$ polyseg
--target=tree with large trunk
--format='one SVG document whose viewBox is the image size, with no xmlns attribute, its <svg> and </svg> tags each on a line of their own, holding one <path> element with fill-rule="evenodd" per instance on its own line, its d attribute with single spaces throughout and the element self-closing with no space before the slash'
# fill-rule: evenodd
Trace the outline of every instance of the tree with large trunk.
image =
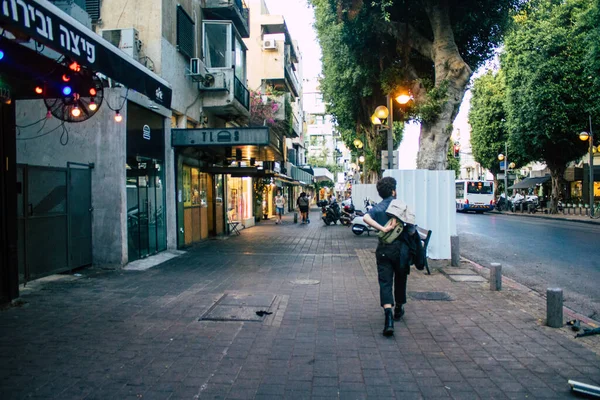
<svg viewBox="0 0 600 400">
<path fill-rule="evenodd" d="M 545 162 L 552 174 L 551 212 L 557 213 L 556 204 L 560 196 L 559 187 L 568 163 L 581 158 L 587 151 L 587 143 L 580 141 L 577 133 L 588 128 L 587 120 L 590 114 L 596 120 L 598 115 L 597 107 L 592 100 L 597 90 L 591 75 L 587 73 L 585 59 L 589 53 L 588 42 L 591 29 L 585 16 L 589 14 L 592 4 L 592 0 L 567 0 L 559 2 L 551 0 L 538 0 L 526 11 L 515 17 L 516 26 L 506 38 L 504 53 L 501 58 L 501 67 L 506 75 L 508 123 L 511 138 L 510 143 L 522 154 L 529 154 L 532 160 Z"/>
<path fill-rule="evenodd" d="M 315 8 L 316 27 L 323 54 L 323 70 L 322 89 L 340 128 L 356 134 L 364 132 L 372 139 L 375 134 L 371 128 L 370 117 L 377 105 L 385 104 L 385 95 L 394 95 L 403 90 L 410 90 L 414 100 L 405 110 L 395 103 L 394 119 L 402 121 L 412 119 L 421 123 L 420 143 L 416 166 L 421 169 L 445 169 L 452 126 L 473 70 L 490 57 L 501 38 L 509 19 L 509 13 L 519 0 L 466 0 L 459 2 L 444 0 L 309 0 Z"/>
</svg>

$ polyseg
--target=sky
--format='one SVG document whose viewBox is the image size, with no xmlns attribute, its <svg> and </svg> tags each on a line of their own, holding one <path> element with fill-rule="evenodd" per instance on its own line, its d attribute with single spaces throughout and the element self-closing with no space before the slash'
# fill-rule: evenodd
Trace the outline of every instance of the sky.
<svg viewBox="0 0 600 400">
<path fill-rule="evenodd" d="M 292 38 L 298 42 L 303 62 L 303 78 L 314 78 L 319 76 L 321 72 L 321 50 L 317 40 L 316 33 L 313 27 L 314 21 L 314 14 L 312 8 L 308 6 L 307 0 L 265 0 L 270 13 L 276 15 L 283 15 L 285 19 Z M 420 125 L 416 123 L 410 123 L 406 125 L 404 136 L 399 149 L 400 159 L 400 169 L 416 169 L 416 160 L 419 144 Z M 461 147 L 467 147 L 470 136 L 470 128 L 467 121 L 470 104 L 470 92 L 467 92 L 459 113 L 454 123 L 453 139 L 457 137 L 458 131 L 460 131 L 460 137 Z"/>
</svg>

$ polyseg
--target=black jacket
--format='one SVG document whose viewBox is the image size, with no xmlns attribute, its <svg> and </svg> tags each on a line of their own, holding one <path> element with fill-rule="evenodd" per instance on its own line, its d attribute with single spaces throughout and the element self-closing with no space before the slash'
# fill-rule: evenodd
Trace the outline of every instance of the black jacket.
<svg viewBox="0 0 600 400">
<path fill-rule="evenodd" d="M 407 224 L 404 229 L 399 238 L 399 240 L 402 244 L 400 250 L 400 267 L 410 271 L 410 265 L 414 265 L 419 270 L 423 270 L 425 267 L 425 254 L 420 237 L 414 225 Z"/>
</svg>

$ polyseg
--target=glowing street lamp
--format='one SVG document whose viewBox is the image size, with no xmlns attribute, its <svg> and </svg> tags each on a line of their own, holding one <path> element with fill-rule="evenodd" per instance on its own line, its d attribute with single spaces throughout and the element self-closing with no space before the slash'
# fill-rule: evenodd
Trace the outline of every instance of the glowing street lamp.
<svg viewBox="0 0 600 400">
<path fill-rule="evenodd" d="M 579 134 L 579 139 L 583 141 L 589 141 L 589 180 L 590 212 L 590 216 L 594 216 L 594 172 L 593 155 L 594 151 L 593 140 L 593 134 L 591 116 L 590 114 L 589 119 L 590 133 L 584 131 Z"/>
<path fill-rule="evenodd" d="M 387 129 L 388 159 L 388 169 L 393 169 L 393 105 L 392 100 L 393 98 L 389 93 L 386 98 L 387 106 L 380 105 L 376 108 L 374 113 L 371 117 L 371 122 L 378 127 L 380 125 Z M 403 93 L 394 98 L 400 105 L 406 105 L 413 97 L 407 93 Z M 383 125 L 382 120 L 387 120 L 385 125 Z"/>
</svg>

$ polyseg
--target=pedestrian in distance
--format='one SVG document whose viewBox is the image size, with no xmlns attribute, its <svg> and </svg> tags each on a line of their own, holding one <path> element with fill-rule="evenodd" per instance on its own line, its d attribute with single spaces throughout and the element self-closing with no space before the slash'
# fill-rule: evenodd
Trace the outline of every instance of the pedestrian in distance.
<svg viewBox="0 0 600 400">
<path fill-rule="evenodd" d="M 364 222 L 379 231 L 379 241 L 376 251 L 376 256 L 380 294 L 380 304 L 384 310 L 385 318 L 383 336 L 392 336 L 394 332 L 394 320 L 400 320 L 404 314 L 404 305 L 406 301 L 406 286 L 411 263 L 415 264 L 419 270 L 424 266 L 424 254 L 414 221 L 414 214 L 402 218 L 411 222 L 406 224 L 401 220 L 389 214 L 390 204 L 401 204 L 404 213 L 409 214 L 408 207 L 399 200 L 395 200 L 396 194 L 396 180 L 391 177 L 385 177 L 378 181 L 376 187 L 379 195 L 383 200 L 374 206 L 364 217 Z"/>
<path fill-rule="evenodd" d="M 309 199 L 305 192 L 302 192 L 299 197 L 297 201 L 297 205 L 302 217 L 302 224 L 305 224 L 309 222 L 308 218 L 309 204 Z"/>
<path fill-rule="evenodd" d="M 284 212 L 284 207 L 286 202 L 285 198 L 281 193 L 281 191 L 278 191 L 276 196 L 275 199 L 275 204 L 276 208 L 277 216 L 276 224 L 280 224 L 282 221 L 282 216 Z"/>
</svg>

